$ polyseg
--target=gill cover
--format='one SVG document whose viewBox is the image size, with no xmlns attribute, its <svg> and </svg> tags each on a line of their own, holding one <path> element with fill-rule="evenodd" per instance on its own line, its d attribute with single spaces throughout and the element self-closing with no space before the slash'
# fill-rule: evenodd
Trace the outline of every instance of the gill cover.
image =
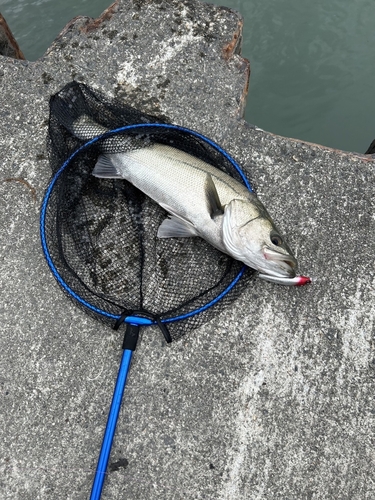
<svg viewBox="0 0 375 500">
<path fill-rule="evenodd" d="M 225 206 L 223 221 L 223 242 L 225 247 L 229 254 L 251 267 L 257 268 L 256 263 L 256 259 L 251 258 L 252 254 L 260 250 L 260 246 L 258 245 L 256 240 L 252 238 L 244 240 L 242 228 L 252 221 L 260 217 L 260 212 L 257 206 L 250 201 L 235 199 Z"/>
<path fill-rule="evenodd" d="M 223 224 L 223 242 L 227 251 L 235 258 L 243 262 L 250 267 L 264 274 L 290 278 L 294 277 L 297 263 L 290 250 L 279 234 L 264 206 L 255 197 L 250 200 L 232 200 L 225 209 Z"/>
</svg>

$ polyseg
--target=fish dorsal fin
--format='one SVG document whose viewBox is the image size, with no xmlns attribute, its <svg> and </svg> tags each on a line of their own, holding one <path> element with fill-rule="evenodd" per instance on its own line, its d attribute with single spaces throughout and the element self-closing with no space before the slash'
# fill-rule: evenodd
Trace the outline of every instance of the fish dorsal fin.
<svg viewBox="0 0 375 500">
<path fill-rule="evenodd" d="M 113 161 L 112 163 L 111 155 L 104 155 L 104 154 L 99 156 L 99 157 L 92 173 L 93 176 L 101 178 L 124 178 L 118 173 Z"/>
<path fill-rule="evenodd" d="M 209 213 L 212 219 L 220 215 L 223 215 L 224 211 L 223 207 L 220 200 L 217 190 L 211 175 L 207 173 L 204 186 L 204 191 L 206 199 L 207 207 Z"/>
</svg>

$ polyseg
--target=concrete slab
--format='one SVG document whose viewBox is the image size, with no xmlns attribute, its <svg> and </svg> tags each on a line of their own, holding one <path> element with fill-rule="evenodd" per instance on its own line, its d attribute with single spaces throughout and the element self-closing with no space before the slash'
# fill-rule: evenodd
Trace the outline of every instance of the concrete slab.
<svg viewBox="0 0 375 500">
<path fill-rule="evenodd" d="M 0 288 L 1 298 L 0 372 L 1 394 L 0 417 L 0 496 L 4 499 L 88 499 L 121 352 L 121 335 L 92 320 L 66 299 L 51 276 L 43 258 L 39 241 L 39 206 L 50 175 L 45 146 L 48 117 L 48 98 L 73 78 L 130 101 L 133 105 L 204 133 L 227 149 L 249 173 L 258 193 L 298 256 L 301 272 L 316 278 L 309 288 L 284 288 L 255 279 L 237 303 L 207 324 L 167 347 L 157 329 L 144 331 L 132 365 L 102 499 L 226 500 L 307 499 L 369 500 L 375 497 L 374 410 L 375 359 L 374 355 L 375 271 L 373 262 L 375 178 L 374 156 L 348 153 L 269 134 L 241 120 L 247 90 L 249 66 L 238 54 L 243 19 L 235 12 L 194 0 L 116 1 L 98 21 L 80 17 L 62 32 L 43 58 L 34 63 L 0 57 L 0 162 Z"/>
</svg>

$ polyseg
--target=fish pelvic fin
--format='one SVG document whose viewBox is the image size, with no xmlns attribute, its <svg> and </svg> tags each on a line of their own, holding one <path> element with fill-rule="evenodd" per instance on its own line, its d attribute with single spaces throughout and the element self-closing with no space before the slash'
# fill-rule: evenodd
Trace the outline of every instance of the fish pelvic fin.
<svg viewBox="0 0 375 500">
<path fill-rule="evenodd" d="M 92 175 L 99 178 L 108 178 L 112 179 L 119 178 L 123 178 L 118 172 L 113 162 L 112 163 L 111 155 L 100 155 L 95 166 L 93 170 Z"/>
<path fill-rule="evenodd" d="M 207 206 L 208 211 L 212 219 L 220 215 L 224 215 L 224 210 L 222 205 L 215 185 L 211 175 L 207 174 L 205 181 L 204 188 Z"/>
<path fill-rule="evenodd" d="M 186 220 L 174 215 L 170 215 L 167 219 L 165 219 L 159 227 L 157 234 L 158 238 L 184 237 L 191 237 L 198 236 L 198 233 L 195 228 L 193 224 Z"/>
</svg>

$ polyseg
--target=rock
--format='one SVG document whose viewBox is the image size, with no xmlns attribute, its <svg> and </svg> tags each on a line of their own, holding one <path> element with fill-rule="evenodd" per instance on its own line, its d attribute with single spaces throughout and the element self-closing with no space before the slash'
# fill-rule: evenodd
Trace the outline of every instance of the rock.
<svg viewBox="0 0 375 500">
<path fill-rule="evenodd" d="M 17 59 L 25 59 L 25 58 L 18 45 L 4 17 L 0 13 L 0 55 L 9 57 Z"/>
<path fill-rule="evenodd" d="M 375 154 L 375 140 L 373 140 L 368 148 L 365 153 L 366 154 Z"/>
<path fill-rule="evenodd" d="M 197 130 L 221 144 L 244 166 L 262 199 L 297 255 L 302 273 L 314 276 L 313 286 L 286 288 L 255 279 L 236 303 L 207 324 L 167 347 L 158 329 L 144 330 L 130 373 L 102 498 L 197 499 L 229 500 L 371 498 L 375 495 L 373 440 L 375 405 L 373 394 L 375 371 L 374 353 L 375 279 L 373 259 L 375 179 L 374 158 L 273 135 L 243 121 L 242 116 L 248 87 L 249 63 L 240 56 L 242 16 L 230 10 L 192 0 L 126 0 L 116 2 L 97 20 L 77 17 L 56 39 L 45 55 L 35 63 L 7 58 L 0 58 L 1 101 L 0 234 L 1 351 L 0 376 L 2 394 L 0 436 L 2 447 L 0 496 L 4 499 L 88 498 L 121 353 L 121 335 L 92 320 L 68 301 L 54 281 L 43 258 L 39 240 L 39 206 L 50 175 L 46 150 L 49 97 L 74 78 L 121 98 L 146 111 L 162 115 L 177 123 Z"/>
</svg>

